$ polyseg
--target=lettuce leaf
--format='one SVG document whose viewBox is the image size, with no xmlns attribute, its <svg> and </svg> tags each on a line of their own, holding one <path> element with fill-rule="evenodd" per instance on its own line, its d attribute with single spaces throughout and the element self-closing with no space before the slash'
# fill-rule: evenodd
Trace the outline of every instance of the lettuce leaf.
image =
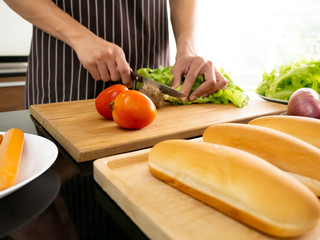
<svg viewBox="0 0 320 240">
<path fill-rule="evenodd" d="M 280 68 L 274 68 L 270 73 L 264 72 L 263 75 L 263 80 L 257 88 L 255 92 L 261 95 L 272 98 L 284 100 L 289 100 L 290 96 L 297 90 L 301 88 L 311 88 L 320 93 L 320 60 L 307 60 L 303 59 L 296 62 L 280 66 Z"/>
<path fill-rule="evenodd" d="M 249 100 L 248 95 L 244 94 L 243 90 L 239 87 L 235 85 L 223 68 L 219 70 L 222 75 L 229 80 L 229 82 L 225 90 L 220 89 L 220 90 L 206 97 L 199 97 L 192 101 L 188 99 L 186 101 L 182 101 L 178 98 L 173 97 L 171 96 L 165 95 L 165 100 L 175 105 L 187 105 L 196 103 L 201 104 L 206 103 L 223 104 L 227 104 L 231 103 L 238 107 L 244 107 Z M 173 78 L 174 76 L 171 72 L 172 66 L 164 67 L 160 66 L 160 67 L 156 69 L 144 68 L 138 69 L 137 73 L 144 77 L 148 78 L 163 84 L 171 87 Z M 194 84 L 191 89 L 191 93 L 197 88 L 204 82 L 204 77 L 200 74 L 196 79 Z M 176 90 L 181 90 L 183 85 L 184 77 L 182 83 Z"/>
</svg>

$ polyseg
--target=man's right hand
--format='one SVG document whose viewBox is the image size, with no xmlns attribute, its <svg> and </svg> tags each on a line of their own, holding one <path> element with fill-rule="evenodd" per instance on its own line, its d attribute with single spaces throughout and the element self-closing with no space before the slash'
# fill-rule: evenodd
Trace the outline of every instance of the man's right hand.
<svg viewBox="0 0 320 240">
<path fill-rule="evenodd" d="M 130 78 L 130 67 L 126 60 L 125 55 L 122 49 L 118 45 L 114 44 L 96 36 L 90 36 L 89 39 L 85 38 L 73 46 L 81 63 L 85 69 L 87 69 L 95 80 L 112 81 L 117 81 L 122 79 L 123 84 L 130 88 L 132 86 L 132 82 Z"/>
</svg>

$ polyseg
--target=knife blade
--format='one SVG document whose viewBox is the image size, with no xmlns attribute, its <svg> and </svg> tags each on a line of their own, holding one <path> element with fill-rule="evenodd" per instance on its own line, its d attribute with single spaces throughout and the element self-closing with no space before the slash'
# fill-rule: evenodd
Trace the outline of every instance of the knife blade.
<svg viewBox="0 0 320 240">
<path fill-rule="evenodd" d="M 132 71 L 131 74 L 131 79 L 133 82 L 133 88 L 134 90 L 137 82 L 141 82 L 143 84 L 148 83 L 158 88 L 162 93 L 175 97 L 180 98 L 187 97 L 187 95 L 170 87 L 167 86 L 153 80 L 143 77 L 140 75 Z"/>
</svg>

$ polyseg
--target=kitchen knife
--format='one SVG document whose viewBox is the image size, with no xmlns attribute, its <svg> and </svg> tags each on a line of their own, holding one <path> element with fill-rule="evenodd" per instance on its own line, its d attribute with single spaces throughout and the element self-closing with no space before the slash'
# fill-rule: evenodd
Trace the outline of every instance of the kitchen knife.
<svg viewBox="0 0 320 240">
<path fill-rule="evenodd" d="M 175 97 L 180 98 L 187 97 L 187 95 L 170 87 L 167 86 L 153 80 L 143 77 L 140 75 L 132 71 L 131 74 L 131 79 L 133 82 L 133 89 L 135 89 L 136 85 L 137 82 L 141 82 L 143 84 L 148 83 L 158 88 L 162 93 Z"/>
</svg>

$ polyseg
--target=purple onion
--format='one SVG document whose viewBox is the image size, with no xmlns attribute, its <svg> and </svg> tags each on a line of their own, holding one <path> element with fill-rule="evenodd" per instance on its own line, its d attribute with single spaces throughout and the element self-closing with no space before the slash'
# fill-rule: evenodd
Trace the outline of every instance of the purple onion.
<svg viewBox="0 0 320 240">
<path fill-rule="evenodd" d="M 287 114 L 290 115 L 309 117 L 320 119 L 320 95 L 314 90 L 310 88 L 301 88 L 294 92 L 291 96 L 288 103 L 288 109 Z"/>
</svg>

